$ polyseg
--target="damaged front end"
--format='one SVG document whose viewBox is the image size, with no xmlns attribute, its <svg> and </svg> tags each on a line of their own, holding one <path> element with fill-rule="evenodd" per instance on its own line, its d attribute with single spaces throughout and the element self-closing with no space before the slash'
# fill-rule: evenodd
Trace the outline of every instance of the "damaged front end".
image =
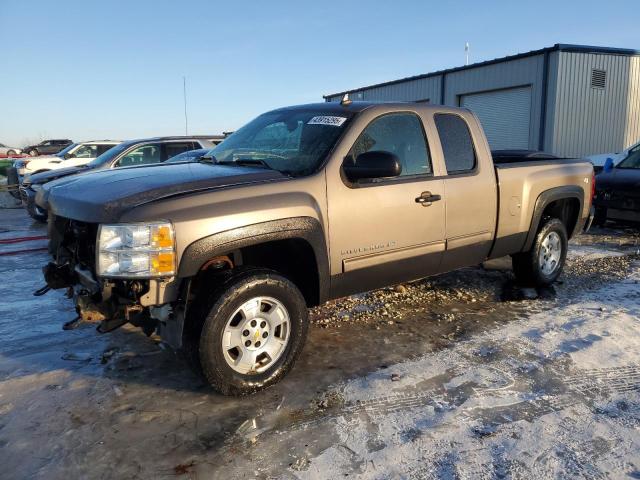
<svg viewBox="0 0 640 480">
<path fill-rule="evenodd" d="M 128 230 L 123 227 L 115 232 L 123 231 L 122 239 L 99 225 L 50 215 L 48 224 L 49 236 L 49 250 L 54 260 L 42 269 L 48 289 L 67 289 L 67 297 L 73 298 L 78 316 L 77 321 L 98 323 L 97 330 L 102 333 L 110 332 L 127 323 L 141 328 L 148 336 L 157 331 L 167 343 L 176 348 L 181 347 L 184 319 L 186 292 L 182 292 L 182 283 L 177 280 L 170 268 L 160 263 L 158 259 L 168 265 L 168 247 L 153 248 L 151 255 L 137 246 L 144 242 L 144 228 L 138 226 L 138 237 L 132 240 Z M 155 262 L 150 268 L 164 269 L 173 275 L 146 278 L 140 267 L 144 254 L 149 258 L 148 263 Z M 124 274 L 118 271 L 135 268 L 139 270 L 130 275 L 139 278 L 123 278 Z M 126 242 L 139 242 L 124 253 Z M 100 269 L 108 269 L 113 278 L 101 275 Z M 155 242 L 160 244 L 165 240 L 161 238 Z"/>
</svg>

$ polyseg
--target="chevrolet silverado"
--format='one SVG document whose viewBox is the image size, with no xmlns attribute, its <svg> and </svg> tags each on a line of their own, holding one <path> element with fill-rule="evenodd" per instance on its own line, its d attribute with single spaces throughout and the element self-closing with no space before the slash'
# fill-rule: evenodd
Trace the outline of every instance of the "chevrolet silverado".
<svg viewBox="0 0 640 480">
<path fill-rule="evenodd" d="M 511 254 L 515 275 L 522 284 L 547 285 L 555 281 L 563 270 L 569 237 L 580 233 L 590 217 L 594 182 L 592 164 L 576 159 L 531 158 L 494 164 L 485 135 L 475 115 L 464 109 L 408 103 L 375 104 L 345 101 L 282 108 L 260 115 L 194 163 L 169 164 L 101 171 L 54 181 L 43 186 L 35 201 L 50 213 L 48 227 L 53 261 L 43 269 L 48 288 L 66 288 L 82 320 L 99 322 L 98 331 L 107 332 L 129 322 L 148 333 L 157 332 L 170 346 L 181 348 L 213 387 L 224 394 L 243 395 L 268 387 L 283 377 L 292 367 L 303 346 L 308 328 L 307 308 L 338 297 L 421 278 Z"/>
</svg>

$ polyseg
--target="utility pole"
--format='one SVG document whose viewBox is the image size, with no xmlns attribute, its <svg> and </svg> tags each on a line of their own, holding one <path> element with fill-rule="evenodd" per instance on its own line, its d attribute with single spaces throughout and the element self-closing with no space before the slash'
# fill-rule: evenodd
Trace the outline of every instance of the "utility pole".
<svg viewBox="0 0 640 480">
<path fill-rule="evenodd" d="M 466 42 L 465 45 L 465 55 L 466 59 L 465 61 L 465 65 L 469 65 L 469 53 L 470 47 L 469 42 Z"/>
<path fill-rule="evenodd" d="M 185 135 L 188 135 L 188 125 L 187 104 L 186 83 L 186 78 L 187 77 L 183 76 L 183 91 L 184 107 L 185 127 Z"/>
</svg>

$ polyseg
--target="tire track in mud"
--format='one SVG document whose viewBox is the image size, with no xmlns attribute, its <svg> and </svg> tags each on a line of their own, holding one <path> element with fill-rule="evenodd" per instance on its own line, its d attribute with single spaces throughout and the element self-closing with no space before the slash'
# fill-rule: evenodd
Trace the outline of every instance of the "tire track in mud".
<svg viewBox="0 0 640 480">
<path fill-rule="evenodd" d="M 559 411 L 578 403 L 589 403 L 597 396 L 634 391 L 640 391 L 640 365 L 629 365 L 622 367 L 614 367 L 573 372 L 569 377 L 556 374 L 556 378 L 568 387 L 564 392 L 553 394 L 544 393 L 541 398 L 524 399 L 508 405 L 472 409 L 460 412 L 465 420 L 482 419 L 485 412 L 495 412 L 492 423 L 495 425 L 523 420 L 530 422 L 548 413 Z M 486 392 L 492 390 L 467 384 L 447 391 L 445 387 L 412 392 L 397 393 L 382 397 L 350 403 L 325 411 L 311 410 L 303 414 L 309 418 L 289 424 L 286 430 L 307 429 L 341 417 L 348 422 L 350 417 L 365 413 L 375 416 L 384 416 L 398 411 L 419 408 L 432 407 L 436 413 L 440 411 L 450 411 L 460 407 L 472 396 L 480 397 L 487 396 Z M 494 397 L 506 397 L 508 393 L 521 393 L 516 390 L 508 390 Z"/>
</svg>

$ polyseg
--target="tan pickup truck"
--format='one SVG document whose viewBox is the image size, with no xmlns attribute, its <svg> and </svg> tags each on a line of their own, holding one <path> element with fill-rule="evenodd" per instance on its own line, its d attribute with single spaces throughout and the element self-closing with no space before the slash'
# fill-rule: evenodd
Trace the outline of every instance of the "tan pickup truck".
<svg viewBox="0 0 640 480">
<path fill-rule="evenodd" d="M 49 211 L 50 248 L 55 260 L 44 269 L 49 288 L 66 288 L 73 293 L 80 319 L 99 321 L 99 331 L 110 331 L 129 321 L 149 333 L 157 331 L 167 343 L 184 350 L 213 386 L 222 393 L 240 395 L 267 387 L 284 376 L 300 353 L 308 330 L 307 308 L 338 297 L 416 279 L 511 254 L 516 278 L 524 284 L 539 285 L 554 283 L 564 266 L 568 239 L 582 230 L 589 218 L 594 179 L 591 163 L 569 159 L 521 158 L 494 165 L 487 141 L 476 117 L 469 110 L 409 103 L 372 104 L 346 101 L 281 108 L 261 115 L 230 136 L 197 163 L 181 163 L 103 171 L 50 182 L 38 193 L 37 203 Z"/>
</svg>

